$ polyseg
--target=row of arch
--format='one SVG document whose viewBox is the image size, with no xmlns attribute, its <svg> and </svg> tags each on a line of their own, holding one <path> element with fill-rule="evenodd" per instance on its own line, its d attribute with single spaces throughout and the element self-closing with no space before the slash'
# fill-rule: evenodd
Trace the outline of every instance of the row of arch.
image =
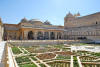
<svg viewBox="0 0 100 67">
<path fill-rule="evenodd" d="M 57 36 L 56 40 L 57 39 L 62 39 L 62 33 L 60 32 L 57 33 L 57 35 L 55 35 L 55 32 L 49 32 L 51 33 L 47 32 L 44 32 L 44 33 L 40 31 L 38 32 L 37 33 L 37 39 L 40 40 L 53 39 L 55 39 L 55 36 Z M 30 41 L 31 40 L 35 39 L 35 37 L 34 32 L 30 31 L 29 30 L 27 37 Z"/>
<path fill-rule="evenodd" d="M 69 31 L 71 32 L 66 32 L 66 35 L 76 35 L 81 36 L 79 35 L 84 36 L 86 36 L 93 35 L 91 36 L 98 35 L 100 34 L 100 31 L 93 31 L 81 32 L 73 32 Z"/>
</svg>

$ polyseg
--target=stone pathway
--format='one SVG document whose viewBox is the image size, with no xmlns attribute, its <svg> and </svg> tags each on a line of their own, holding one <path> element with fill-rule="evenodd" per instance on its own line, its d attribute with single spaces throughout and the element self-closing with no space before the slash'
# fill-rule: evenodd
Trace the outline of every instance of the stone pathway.
<svg viewBox="0 0 100 67">
<path fill-rule="evenodd" d="M 25 48 L 21 48 L 28 53 L 31 53 L 29 52 L 25 49 Z"/>
<path fill-rule="evenodd" d="M 24 55 L 24 51 L 20 48 L 18 46 L 18 48 Z"/>
<path fill-rule="evenodd" d="M 77 56 L 77 60 L 78 60 L 79 67 L 82 67 L 81 60 L 80 62 L 79 56 Z"/>
<path fill-rule="evenodd" d="M 73 67 L 73 55 L 71 55 L 70 67 Z"/>
<path fill-rule="evenodd" d="M 37 65 L 37 67 L 42 67 L 40 65 L 35 62 L 37 61 L 35 61 L 31 58 L 29 58 L 33 63 Z"/>
<path fill-rule="evenodd" d="M 8 47 L 8 59 L 9 57 L 8 64 L 9 62 L 9 67 L 19 67 L 16 61 L 14 56 L 13 55 L 12 51 L 10 47 Z"/>
<path fill-rule="evenodd" d="M 40 61 L 40 63 L 44 64 L 46 67 L 50 67 L 50 66 L 41 60 L 36 57 L 35 58 Z"/>
<path fill-rule="evenodd" d="M 2 57 L 4 52 L 5 44 L 7 42 L 3 41 L 1 42 L 0 43 L 0 63 L 2 63 L 2 58 L 4 57 Z"/>
</svg>

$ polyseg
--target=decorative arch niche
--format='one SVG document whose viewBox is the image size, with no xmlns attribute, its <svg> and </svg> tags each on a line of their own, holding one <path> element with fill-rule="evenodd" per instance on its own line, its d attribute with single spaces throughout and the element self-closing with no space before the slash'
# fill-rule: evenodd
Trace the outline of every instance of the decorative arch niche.
<svg viewBox="0 0 100 67">
<path fill-rule="evenodd" d="M 55 33 L 53 32 L 50 33 L 51 39 L 55 39 Z"/>
<path fill-rule="evenodd" d="M 37 34 L 37 39 L 39 40 L 43 40 L 44 39 L 43 34 L 43 32 L 39 31 Z"/>
<path fill-rule="evenodd" d="M 31 31 L 29 31 L 28 34 L 28 39 L 30 40 L 34 39 L 34 33 Z"/>
</svg>

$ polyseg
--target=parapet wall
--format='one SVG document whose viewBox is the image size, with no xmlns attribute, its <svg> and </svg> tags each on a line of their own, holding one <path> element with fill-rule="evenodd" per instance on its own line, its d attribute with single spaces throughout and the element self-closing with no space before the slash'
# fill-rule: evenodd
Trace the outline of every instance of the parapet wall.
<svg viewBox="0 0 100 67">
<path fill-rule="evenodd" d="M 26 46 L 39 45 L 54 45 L 59 44 L 57 45 L 62 44 L 66 44 L 70 42 L 73 43 L 71 42 L 75 43 L 73 42 L 80 42 L 77 40 L 11 40 L 7 42 L 13 45 L 20 46 Z"/>
</svg>

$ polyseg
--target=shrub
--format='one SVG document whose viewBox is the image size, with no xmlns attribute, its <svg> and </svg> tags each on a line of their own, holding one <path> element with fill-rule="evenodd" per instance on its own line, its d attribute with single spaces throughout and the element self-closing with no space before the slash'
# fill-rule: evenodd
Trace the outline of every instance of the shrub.
<svg viewBox="0 0 100 67">
<path fill-rule="evenodd" d="M 22 53 L 19 48 L 15 47 L 12 47 L 12 51 L 14 54 L 18 54 Z"/>
<path fill-rule="evenodd" d="M 43 64 L 38 64 L 42 67 L 47 67 Z"/>
<path fill-rule="evenodd" d="M 17 57 L 15 58 L 18 64 L 19 63 L 26 62 L 30 62 L 29 58 L 24 56 L 22 57 Z"/>
<path fill-rule="evenodd" d="M 20 67 L 38 67 L 34 64 L 22 64 L 20 65 L 18 66 Z"/>
</svg>

